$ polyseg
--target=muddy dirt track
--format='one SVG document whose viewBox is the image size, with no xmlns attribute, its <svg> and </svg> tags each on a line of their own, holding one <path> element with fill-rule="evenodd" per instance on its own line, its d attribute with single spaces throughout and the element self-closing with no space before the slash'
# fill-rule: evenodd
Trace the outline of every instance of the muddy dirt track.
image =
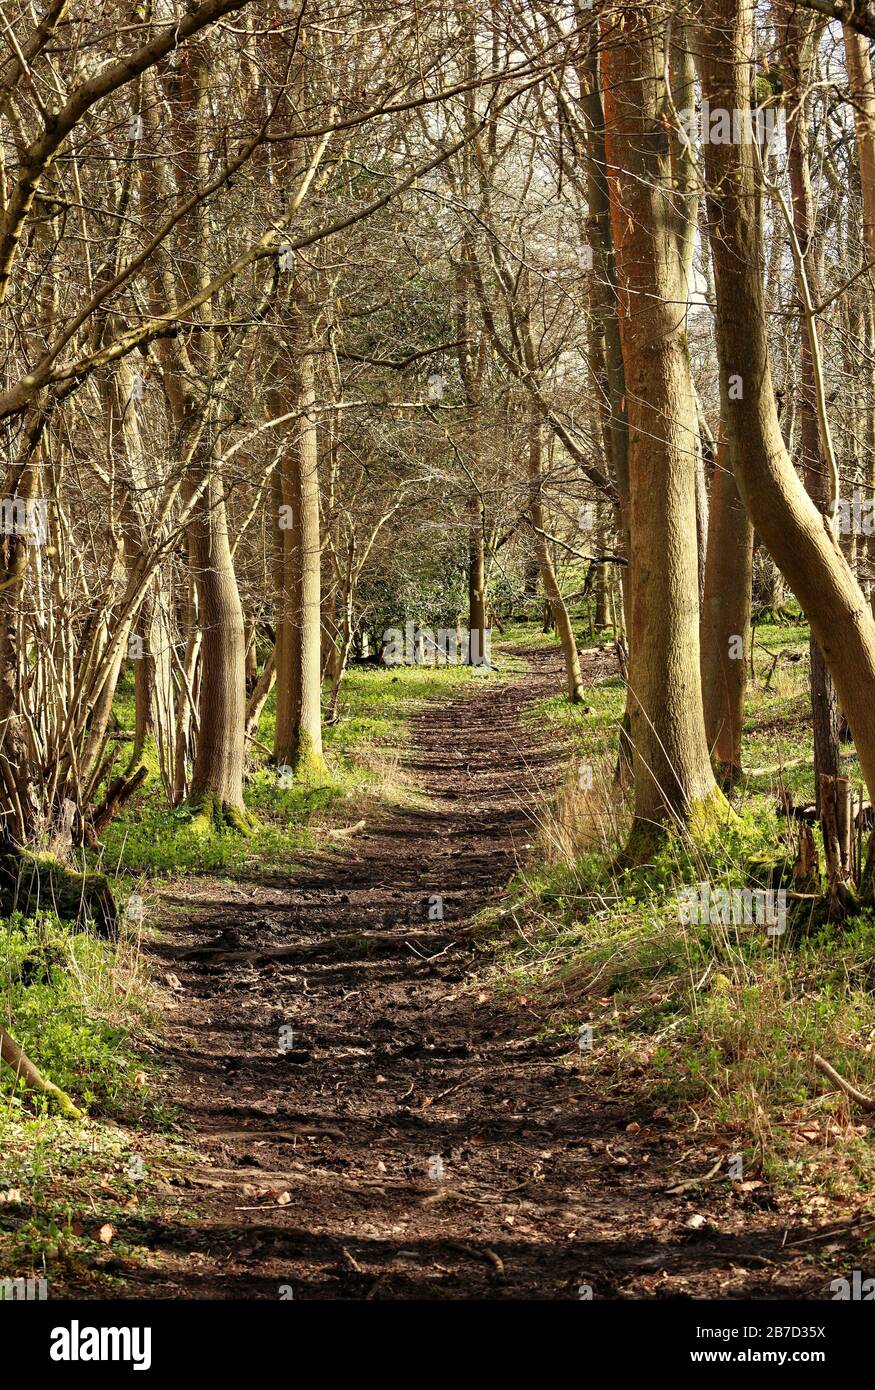
<svg viewBox="0 0 875 1390">
<path fill-rule="evenodd" d="M 336 854 L 319 856 L 293 878 L 252 877 L 227 888 L 227 900 L 200 901 L 154 952 L 157 972 L 173 971 L 180 983 L 165 1060 L 186 1135 L 203 1160 L 165 1186 L 166 1206 L 157 1219 L 132 1214 L 123 1238 L 141 1248 L 141 1260 L 114 1262 L 115 1297 L 312 1299 L 577 1299 L 586 1284 L 596 1297 L 827 1297 L 825 1272 L 809 1262 L 811 1228 L 797 1228 L 762 1192 L 743 1200 L 720 1184 L 672 1197 L 665 1188 L 710 1166 L 694 1144 L 678 1149 L 674 1117 L 655 1119 L 646 1097 L 614 1089 L 594 1095 L 569 1042 L 539 1043 L 540 1021 L 526 1006 L 492 1004 L 476 982 L 489 957 L 466 933 L 466 921 L 500 894 L 531 839 L 531 808 L 562 772 L 564 751 L 539 742 L 520 720 L 524 705 L 562 688 L 558 655 L 531 652 L 527 675 L 425 710 L 404 763 L 410 778 L 430 795 L 429 808 L 389 812 Z M 443 899 L 444 919 L 434 920 L 437 895 Z M 590 677 L 604 658 L 588 655 Z"/>
</svg>

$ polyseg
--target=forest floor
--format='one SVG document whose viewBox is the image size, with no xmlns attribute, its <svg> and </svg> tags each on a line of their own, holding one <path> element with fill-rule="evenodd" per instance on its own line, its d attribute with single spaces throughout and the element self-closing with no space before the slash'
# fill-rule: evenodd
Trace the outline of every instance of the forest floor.
<svg viewBox="0 0 875 1390">
<path fill-rule="evenodd" d="M 853 1220 L 812 1218 L 763 1182 L 746 1191 L 722 1181 L 668 1191 L 712 1169 L 692 1119 L 656 1106 L 646 1087 L 599 1085 L 585 1070 L 575 1037 L 552 1032 L 525 999 L 500 1002 L 486 981 L 497 943 L 470 929 L 479 912 L 498 900 L 531 847 L 539 799 L 560 779 L 569 753 L 547 726 L 540 738 L 525 711 L 554 692 L 562 676 L 556 652 L 530 650 L 526 673 L 426 707 L 403 756 L 407 777 L 429 796 L 423 805 L 385 810 L 336 850 L 312 855 L 292 874 L 272 870 L 165 896 L 169 927 L 147 949 L 173 1000 L 161 1056 L 170 1102 L 177 1105 L 186 1157 L 156 1161 L 149 1201 L 125 1203 L 95 1264 L 56 1281 L 53 1296 L 148 1298 L 540 1299 L 593 1297 L 829 1298 L 824 1248 L 833 1272 L 855 1267 Z M 583 658 L 590 676 L 604 657 L 593 651 Z"/>
</svg>

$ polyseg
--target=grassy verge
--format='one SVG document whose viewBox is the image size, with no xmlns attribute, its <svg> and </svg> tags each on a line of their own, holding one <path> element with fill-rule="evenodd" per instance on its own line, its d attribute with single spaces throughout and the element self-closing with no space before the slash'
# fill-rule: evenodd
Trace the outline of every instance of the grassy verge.
<svg viewBox="0 0 875 1390">
<path fill-rule="evenodd" d="M 526 1001 L 543 1018 L 545 1028 L 577 1036 L 582 1066 L 605 1086 L 634 1091 L 719 1152 L 741 1154 L 745 1179 L 782 1184 L 814 1207 L 830 1198 L 860 1198 L 875 1178 L 875 1155 L 866 1113 L 815 1070 L 814 1055 L 823 1056 L 858 1089 L 875 1096 L 875 919 L 866 911 L 846 926 L 807 930 L 804 923 L 771 936 L 765 923 L 700 925 L 681 909 L 679 894 L 705 881 L 713 891 L 757 884 L 763 862 L 794 858 L 787 822 L 775 814 L 779 783 L 801 800 L 813 797 L 812 748 L 807 690 L 807 628 L 770 627 L 757 632 L 744 743 L 744 765 L 753 771 L 733 797 L 739 822 L 695 855 L 677 844 L 653 863 L 633 872 L 615 873 L 609 868 L 628 828 L 631 808 L 614 783 L 618 721 L 625 701 L 620 680 L 608 677 L 590 688 L 585 716 L 556 696 L 530 715 L 561 729 L 574 752 L 565 785 L 543 819 L 536 862 L 515 884 L 500 917 L 518 930 L 493 972 L 495 989 Z M 847 753 L 842 762 L 855 783 L 860 779 L 856 758 Z"/>
<path fill-rule="evenodd" d="M 3 1068 L 0 1079 L 0 1279 L 33 1275 L 50 1281 L 109 1261 L 120 1225 L 146 1201 L 144 1152 L 152 1156 L 169 1150 L 172 1117 L 162 1102 L 151 1054 L 155 997 L 142 961 L 138 935 L 125 931 L 112 946 L 50 913 L 0 922 L 0 989 L 4 1019 L 26 1052 L 56 1084 L 68 1091 L 91 1118 L 73 1123 L 60 1117 L 40 1098 L 23 1092 L 11 1070 Z"/>
</svg>

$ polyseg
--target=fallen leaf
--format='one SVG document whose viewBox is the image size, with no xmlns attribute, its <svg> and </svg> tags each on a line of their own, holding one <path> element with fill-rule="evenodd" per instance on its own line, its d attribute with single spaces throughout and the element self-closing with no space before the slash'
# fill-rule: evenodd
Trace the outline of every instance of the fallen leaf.
<svg viewBox="0 0 875 1390">
<path fill-rule="evenodd" d="M 100 1229 L 98 1233 L 98 1238 L 101 1243 L 108 1245 L 113 1239 L 116 1233 L 115 1229 L 111 1223 L 105 1223 Z"/>
</svg>

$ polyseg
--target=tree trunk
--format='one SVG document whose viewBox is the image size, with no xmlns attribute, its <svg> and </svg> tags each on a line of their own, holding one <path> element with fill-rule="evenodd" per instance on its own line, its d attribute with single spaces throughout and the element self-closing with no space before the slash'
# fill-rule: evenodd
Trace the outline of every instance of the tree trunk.
<svg viewBox="0 0 875 1390">
<path fill-rule="evenodd" d="M 537 554 L 526 558 L 524 564 L 524 586 L 523 595 L 525 602 L 525 616 L 530 617 L 530 610 L 537 603 L 538 585 L 540 570 Z"/>
<path fill-rule="evenodd" d="M 594 628 L 596 632 L 603 632 L 608 625 L 607 605 L 608 601 L 607 576 L 607 566 L 603 564 L 597 564 L 593 591 L 594 605 Z M 596 550 L 599 555 L 605 554 L 607 550 L 606 526 L 603 511 L 599 507 L 596 529 Z"/>
<path fill-rule="evenodd" d="M 317 428 L 314 410 L 316 396 L 314 355 L 299 326 L 296 338 L 300 348 L 296 364 L 296 404 L 303 412 L 297 427 L 297 436 L 286 453 L 282 467 L 282 495 L 288 524 L 282 532 L 282 613 L 278 617 L 277 646 L 277 715 L 274 752 L 277 763 L 290 765 L 297 776 L 320 776 L 324 770 L 322 743 L 321 687 L 321 537 L 320 526 Z"/>
<path fill-rule="evenodd" d="M 865 496 L 871 497 L 875 488 L 875 371 L 872 364 L 872 352 L 875 336 L 872 330 L 875 301 L 875 89 L 867 39 L 845 25 L 843 31 L 846 54 L 849 89 L 853 105 L 863 210 L 863 247 L 869 266 L 870 296 L 863 315 L 862 338 L 864 349 L 862 425 L 863 454 L 868 453 L 863 482 Z M 869 578 L 875 553 L 875 540 L 871 535 L 858 538 L 862 571 L 865 576 L 863 587 L 871 603 L 875 603 L 875 587 Z"/>
<path fill-rule="evenodd" d="M 20 612 L 28 559 L 28 539 L 26 534 L 11 532 L 0 534 L 0 789 L 0 802 L 5 813 L 0 828 L 0 843 L 22 845 L 29 842 L 36 832 L 38 819 L 31 752 L 21 708 L 21 655 Z M 19 498 L 24 506 L 34 497 L 37 474 L 36 467 L 26 464 L 7 473 L 7 480 L 13 499 Z"/>
<path fill-rule="evenodd" d="M 580 101 L 587 129 L 588 158 L 586 162 L 587 191 L 589 210 L 588 228 L 593 259 L 593 273 L 590 293 L 593 312 L 592 334 L 603 338 L 603 355 L 608 407 L 604 436 L 613 479 L 617 491 L 616 524 L 619 551 L 629 563 L 621 569 L 622 604 L 628 623 L 632 614 L 628 422 L 627 397 L 620 327 L 617 275 L 607 171 L 605 123 L 601 91 L 597 37 L 594 33 L 578 70 Z M 617 767 L 617 781 L 626 786 L 632 773 L 632 753 L 629 737 L 631 722 L 632 693 L 627 684 L 625 709 L 620 728 L 620 746 Z"/>
<path fill-rule="evenodd" d="M 545 596 L 549 604 L 562 649 L 569 698 L 572 703 L 583 703 L 585 697 L 576 642 L 567 608 L 560 589 L 549 551 L 545 530 L 541 494 L 542 475 L 541 471 L 543 430 L 540 416 L 532 412 L 529 416 L 529 459 L 530 507 L 541 577 Z"/>
<path fill-rule="evenodd" d="M 257 680 L 247 704 L 245 727 L 247 738 L 251 740 L 256 737 L 260 718 L 265 704 L 274 686 L 276 677 L 276 666 L 275 651 L 271 651 Z"/>
<path fill-rule="evenodd" d="M 246 705 L 245 674 L 245 640 L 243 614 L 228 535 L 223 484 L 209 461 L 192 467 L 188 485 L 189 497 L 198 484 L 201 468 L 210 468 L 210 479 L 195 504 L 188 530 L 190 562 L 198 595 L 198 613 L 202 634 L 200 695 L 198 705 L 198 735 L 189 799 L 200 812 L 200 819 L 212 825 L 230 824 L 241 831 L 251 826 L 243 797 L 244 736 Z"/>
<path fill-rule="evenodd" d="M 702 684 L 706 734 L 719 783 L 726 788 L 737 782 L 742 770 L 741 748 L 747 668 L 751 639 L 750 635 L 753 529 L 738 493 L 735 477 L 728 465 L 727 451 L 724 445 L 718 451 L 711 492 L 711 512 L 701 624 Z"/>
<path fill-rule="evenodd" d="M 197 588 L 193 574 L 189 573 L 181 625 L 186 637 L 186 647 L 179 673 L 173 759 L 173 804 L 178 805 L 185 799 L 188 782 L 188 762 L 191 754 L 193 726 L 197 718 L 197 689 L 201 644 L 201 631 L 198 620 L 198 605 Z"/>
<path fill-rule="evenodd" d="M 172 639 L 166 617 L 167 594 L 164 580 L 156 572 L 146 588 L 132 629 L 138 643 L 133 655 L 135 698 L 135 733 L 130 762 L 132 771 L 141 758 L 147 734 L 154 734 L 162 775 L 169 790 L 172 784 L 170 765 L 174 740 L 173 693 L 170 650 Z M 129 496 L 123 512 L 126 560 L 132 576 L 145 559 L 148 548 L 155 538 L 149 536 L 143 503 L 150 471 L 135 399 L 134 387 L 137 378 L 130 357 L 122 357 L 110 387 L 103 391 L 112 424 L 118 437 L 111 436 L 114 446 L 122 452 L 127 472 Z"/>
<path fill-rule="evenodd" d="M 735 412 L 734 442 L 730 440 L 731 463 L 751 519 L 808 617 L 823 652 L 851 727 L 870 794 L 875 793 L 875 621 L 830 529 L 795 472 L 782 437 L 775 401 L 768 353 L 764 305 L 762 252 L 756 225 L 756 152 L 750 143 L 706 145 L 710 222 L 720 226 L 721 236 L 712 238 L 717 308 L 716 323 L 724 413 Z M 703 92 L 713 109 L 744 110 L 749 106 L 753 75 L 752 64 L 739 56 L 751 53 L 753 6 L 749 0 L 705 0 L 701 35 Z M 730 377 L 736 388 L 729 397 Z"/>
<path fill-rule="evenodd" d="M 778 5 L 778 34 L 783 60 L 782 70 L 787 116 L 787 145 L 793 223 L 812 300 L 816 304 L 821 299 L 819 270 L 814 245 L 814 215 L 808 152 L 807 93 L 810 77 L 810 41 L 814 16 L 801 12 L 793 5 Z M 821 513 L 828 512 L 831 500 L 830 473 L 818 416 L 813 346 L 804 323 L 800 323 L 799 389 L 797 399 L 802 469 L 807 490 Z M 810 640 L 810 687 L 814 742 L 814 775 L 815 799 L 819 810 L 821 777 L 836 778 L 840 764 L 838 708 L 835 689 L 822 652 L 813 633 Z"/>
<path fill-rule="evenodd" d="M 665 211 L 671 205 L 672 165 L 669 138 L 657 121 L 662 107 L 662 27 L 650 8 L 631 12 L 621 42 L 608 47 L 602 56 L 612 221 L 622 312 L 620 322 L 628 399 L 631 556 L 631 641 L 629 670 L 636 819 L 626 857 L 635 858 L 650 851 L 656 830 L 672 824 L 700 833 L 709 830 L 726 808 L 713 776 L 705 732 L 701 692 L 694 444 L 697 426 L 682 306 L 687 299 L 675 224 Z"/>
<path fill-rule="evenodd" d="M 258 679 L 258 668 L 256 644 L 256 623 L 252 621 L 245 621 L 244 628 L 245 658 L 244 662 L 245 672 L 245 685 L 247 697 L 250 698 Z"/>
<path fill-rule="evenodd" d="M 485 545 L 483 521 L 484 505 L 481 495 L 476 491 L 469 497 L 469 514 L 471 519 L 469 527 L 468 612 L 469 639 L 468 648 L 468 664 L 477 666 L 488 664 L 485 589 Z"/>
<path fill-rule="evenodd" d="M 847 63 L 849 89 L 852 96 L 863 207 L 863 237 L 866 254 L 871 266 L 875 267 L 875 88 L 869 53 L 869 41 L 864 36 L 845 25 L 843 31 Z M 875 268 L 870 270 L 870 281 L 875 291 Z"/>
</svg>

